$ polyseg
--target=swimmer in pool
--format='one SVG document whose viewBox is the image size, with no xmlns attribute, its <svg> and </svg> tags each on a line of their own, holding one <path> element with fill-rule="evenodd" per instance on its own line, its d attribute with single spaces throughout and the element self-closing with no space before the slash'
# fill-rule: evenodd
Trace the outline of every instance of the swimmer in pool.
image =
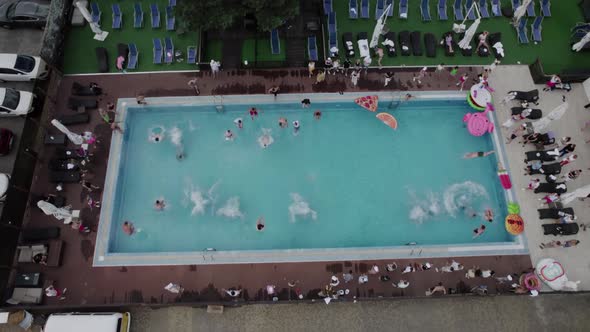
<svg viewBox="0 0 590 332">
<path fill-rule="evenodd" d="M 233 121 L 239 129 L 243 129 L 243 122 L 242 118 L 237 118 Z"/>
<path fill-rule="evenodd" d="M 492 210 L 488 208 L 488 209 L 485 210 L 484 215 L 485 220 L 487 220 L 489 222 L 493 222 L 494 215 Z"/>
<path fill-rule="evenodd" d="M 473 239 L 474 239 L 482 235 L 485 231 L 486 227 L 485 225 L 481 225 L 480 227 L 473 230 L 474 236 L 473 234 Z"/>
<path fill-rule="evenodd" d="M 153 133 L 149 135 L 149 140 L 154 143 L 158 143 L 161 142 L 163 138 L 161 134 L 157 134 Z"/>
<path fill-rule="evenodd" d="M 264 217 L 262 216 L 260 216 L 257 221 L 256 227 L 257 231 L 261 231 L 263 230 L 265 226 L 264 221 Z"/>
<path fill-rule="evenodd" d="M 469 159 L 481 157 L 486 157 L 496 152 L 492 150 L 491 151 L 483 152 L 484 151 L 466 153 L 463 157 L 465 159 Z"/>
<path fill-rule="evenodd" d="M 258 116 L 258 110 L 254 107 L 253 107 L 249 109 L 249 113 L 251 117 L 252 120 L 254 120 L 254 118 Z"/>
<path fill-rule="evenodd" d="M 288 126 L 288 122 L 286 118 L 282 117 L 281 117 L 278 122 L 279 123 L 279 127 L 282 128 L 286 128 Z"/>
<path fill-rule="evenodd" d="M 162 199 L 157 199 L 154 204 L 154 208 L 159 211 L 163 210 L 165 207 L 165 201 Z"/>
<path fill-rule="evenodd" d="M 320 120 L 322 114 L 321 111 L 317 110 L 314 113 L 314 117 L 316 120 Z"/>
<path fill-rule="evenodd" d="M 292 121 L 294 122 L 292 123 L 294 128 L 294 134 L 297 134 L 300 128 L 300 123 L 297 119 L 296 121 Z"/>
<path fill-rule="evenodd" d="M 133 223 L 132 223 L 129 221 L 125 221 L 122 226 L 123 232 L 128 235 L 132 235 L 134 231 L 134 228 Z"/>
<path fill-rule="evenodd" d="M 228 129 L 225 133 L 225 139 L 226 141 L 230 141 L 233 140 L 234 136 L 232 131 Z"/>
</svg>

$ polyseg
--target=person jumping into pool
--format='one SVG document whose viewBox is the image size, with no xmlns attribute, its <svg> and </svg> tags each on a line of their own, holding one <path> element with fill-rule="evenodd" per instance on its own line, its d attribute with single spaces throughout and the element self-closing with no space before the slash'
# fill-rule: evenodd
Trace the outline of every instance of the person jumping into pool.
<svg viewBox="0 0 590 332">
<path fill-rule="evenodd" d="M 294 132 L 295 135 L 299 133 L 298 132 L 300 128 L 300 122 L 298 120 L 294 120 L 292 124 L 293 124 Z"/>
<path fill-rule="evenodd" d="M 257 231 L 262 231 L 264 228 L 265 227 L 264 218 L 265 217 L 261 216 L 257 219 L 257 222 L 256 227 Z"/>
<path fill-rule="evenodd" d="M 470 159 L 480 157 L 486 157 L 496 152 L 492 150 L 491 151 L 483 152 L 484 151 L 466 153 L 463 158 L 466 159 Z"/>
<path fill-rule="evenodd" d="M 154 143 L 158 143 L 162 141 L 163 139 L 163 135 L 158 133 L 151 133 L 149 137 L 149 140 Z"/>
<path fill-rule="evenodd" d="M 484 215 L 484 219 L 489 222 L 493 222 L 494 215 L 492 210 L 489 208 L 485 210 Z"/>
<path fill-rule="evenodd" d="M 233 141 L 234 137 L 234 135 L 232 131 L 228 129 L 225 133 L 224 136 L 225 136 L 225 140 L 228 141 Z"/>
<path fill-rule="evenodd" d="M 252 106 L 249 110 L 249 114 L 252 120 L 253 120 L 258 116 L 258 112 L 257 108 L 253 107 Z"/>
<path fill-rule="evenodd" d="M 132 235 L 134 231 L 134 227 L 132 222 L 128 221 L 125 221 L 122 225 L 123 232 L 128 235 Z"/>
<path fill-rule="evenodd" d="M 302 107 L 303 108 L 309 108 L 311 104 L 311 103 L 310 99 L 306 98 L 301 101 Z"/>
<path fill-rule="evenodd" d="M 154 204 L 154 208 L 159 211 L 163 210 L 164 209 L 166 205 L 164 199 L 162 198 L 158 199 L 157 199 Z"/>
<path fill-rule="evenodd" d="M 474 239 L 480 236 L 485 232 L 486 226 L 484 225 L 479 225 L 481 226 L 473 230 L 474 236 L 473 234 L 473 239 Z"/>
<path fill-rule="evenodd" d="M 288 126 L 288 120 L 286 118 L 282 117 L 280 119 L 279 117 L 278 123 L 280 128 L 287 128 Z"/>
<path fill-rule="evenodd" d="M 322 115 L 321 111 L 317 110 L 314 113 L 314 117 L 316 120 L 320 120 Z"/>
<path fill-rule="evenodd" d="M 239 129 L 243 129 L 243 122 L 242 118 L 237 118 L 233 121 Z"/>
</svg>

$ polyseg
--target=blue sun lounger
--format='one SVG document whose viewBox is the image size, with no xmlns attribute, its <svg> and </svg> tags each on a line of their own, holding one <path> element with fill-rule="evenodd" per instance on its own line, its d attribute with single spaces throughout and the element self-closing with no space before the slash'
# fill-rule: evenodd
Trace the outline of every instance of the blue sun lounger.
<svg viewBox="0 0 590 332">
<path fill-rule="evenodd" d="M 520 0 L 511 0 L 512 8 L 514 12 L 520 5 Z"/>
<path fill-rule="evenodd" d="M 129 51 L 128 56 L 127 69 L 135 69 L 137 68 L 138 60 L 138 51 L 136 45 L 137 44 L 131 43 L 129 44 L 128 45 Z"/>
<path fill-rule="evenodd" d="M 326 15 L 334 11 L 333 10 L 332 0 L 323 0 L 323 4 L 324 14 L 326 14 Z"/>
<path fill-rule="evenodd" d="M 336 12 L 332 12 L 328 14 L 328 29 L 329 33 L 336 32 L 337 32 L 336 23 Z"/>
<path fill-rule="evenodd" d="M 187 63 L 190 64 L 196 64 L 197 51 L 196 46 L 188 46 L 187 49 Z"/>
<path fill-rule="evenodd" d="M 160 13 L 157 4 L 151 4 L 150 6 L 151 18 L 151 22 L 152 28 L 159 28 L 160 26 Z"/>
<path fill-rule="evenodd" d="M 471 20 L 475 20 L 476 18 L 476 10 L 475 8 L 471 9 L 473 5 L 473 0 L 467 0 L 465 6 L 465 10 L 467 17 L 467 19 Z"/>
<path fill-rule="evenodd" d="M 539 16 L 537 17 L 536 17 L 532 25 L 531 26 L 532 34 L 532 38 L 534 42 L 540 42 L 542 41 L 541 30 L 542 32 L 542 27 L 541 25 L 543 20 L 543 16 Z"/>
<path fill-rule="evenodd" d="M 173 31 L 175 28 L 175 16 L 173 12 L 173 7 L 169 6 L 167 6 L 166 9 L 166 30 L 169 31 Z"/>
<path fill-rule="evenodd" d="M 518 38 L 520 43 L 524 44 L 528 44 L 529 42 L 527 34 L 527 30 L 526 26 L 527 22 L 527 19 L 522 18 L 520 21 L 519 25 L 517 28 Z"/>
<path fill-rule="evenodd" d="M 349 0 L 349 18 L 352 19 L 357 19 L 358 17 L 358 10 L 357 5 L 358 7 L 357 0 Z"/>
<path fill-rule="evenodd" d="M 308 39 L 308 52 L 309 60 L 314 61 L 318 61 L 318 55 L 317 48 L 316 37 L 314 36 L 309 36 Z"/>
<path fill-rule="evenodd" d="M 176 0 L 169 0 L 169 6 L 173 7 L 176 6 L 177 2 Z"/>
<path fill-rule="evenodd" d="M 280 54 L 280 42 L 278 29 L 274 28 L 276 29 L 272 29 L 270 33 L 271 51 L 272 54 Z M 335 15 L 335 11 L 334 13 L 330 13 Z"/>
<path fill-rule="evenodd" d="M 96 23 L 100 23 L 101 19 L 101 12 L 99 6 L 97 2 L 92 2 L 91 5 L 91 14 L 92 22 Z"/>
<path fill-rule="evenodd" d="M 118 3 L 114 3 L 113 5 L 112 3 L 112 28 L 115 29 L 121 29 L 122 23 L 122 14 Z"/>
<path fill-rule="evenodd" d="M 455 0 L 453 8 L 454 8 L 454 12 L 455 20 L 461 21 L 465 20 L 464 19 L 462 8 L 461 0 Z"/>
<path fill-rule="evenodd" d="M 534 5 L 534 1 L 531 1 L 527 7 L 527 16 L 530 17 L 534 17 L 536 16 L 535 11 Z"/>
<path fill-rule="evenodd" d="M 165 37 L 165 51 L 164 56 L 165 62 L 166 64 L 170 64 L 173 62 L 174 58 L 174 46 L 171 38 L 169 37 Z"/>
<path fill-rule="evenodd" d="M 334 56 L 337 55 L 332 52 L 330 50 L 334 48 L 338 49 L 337 33 L 335 32 L 330 32 L 329 35 L 329 44 L 328 48 L 330 56 Z"/>
<path fill-rule="evenodd" d="M 135 3 L 134 6 L 134 28 L 141 28 L 143 25 L 143 13 L 141 5 L 141 3 Z"/>
<path fill-rule="evenodd" d="M 550 0 L 541 0 L 541 7 L 542 15 L 546 17 L 551 17 L 551 11 L 550 9 L 551 5 Z"/>
<path fill-rule="evenodd" d="M 502 16 L 501 9 L 501 7 L 500 0 L 492 0 L 492 7 L 491 7 L 493 15 L 496 17 Z"/>
<path fill-rule="evenodd" d="M 163 51 L 162 44 L 160 38 L 153 38 L 153 63 L 156 64 L 162 64 Z"/>
<path fill-rule="evenodd" d="M 480 13 L 482 18 L 489 18 L 490 16 L 488 9 L 487 2 L 487 0 L 479 0 L 479 7 Z"/>
<path fill-rule="evenodd" d="M 369 0 L 361 0 L 361 18 L 369 18 Z"/>
<path fill-rule="evenodd" d="M 407 19 L 408 13 L 408 0 L 400 0 L 399 7 L 399 17 L 402 19 Z"/>
<path fill-rule="evenodd" d="M 394 0 L 386 0 L 385 4 L 385 8 L 386 8 L 391 5 L 391 6 L 388 11 L 387 14 L 388 17 L 392 17 L 394 12 Z"/>
<path fill-rule="evenodd" d="M 375 14 L 375 19 L 377 20 L 381 17 L 382 13 L 383 15 L 385 3 L 384 0 L 377 0 Z"/>
<path fill-rule="evenodd" d="M 423 22 L 424 21 L 431 21 L 430 9 L 429 4 L 429 0 L 422 0 L 420 8 Z"/>
<path fill-rule="evenodd" d="M 438 14 L 439 20 L 448 20 L 446 1 L 447 0 L 439 0 L 438 3 Z"/>
</svg>

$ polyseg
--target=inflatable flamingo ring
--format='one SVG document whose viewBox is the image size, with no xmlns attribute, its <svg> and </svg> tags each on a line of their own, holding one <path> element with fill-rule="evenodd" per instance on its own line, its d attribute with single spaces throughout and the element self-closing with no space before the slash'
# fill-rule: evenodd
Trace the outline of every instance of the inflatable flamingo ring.
<svg viewBox="0 0 590 332">
<path fill-rule="evenodd" d="M 491 133 L 494 129 L 494 124 L 487 118 L 487 112 L 495 110 L 492 104 L 488 103 L 486 107 L 484 112 L 468 113 L 463 117 L 463 122 L 467 123 L 467 128 L 470 134 L 474 136 L 481 136 L 487 133 Z"/>
</svg>

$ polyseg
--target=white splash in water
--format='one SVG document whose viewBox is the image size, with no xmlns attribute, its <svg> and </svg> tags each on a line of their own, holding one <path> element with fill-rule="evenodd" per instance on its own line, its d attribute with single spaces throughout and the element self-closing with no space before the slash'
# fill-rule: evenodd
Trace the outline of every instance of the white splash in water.
<svg viewBox="0 0 590 332">
<path fill-rule="evenodd" d="M 421 223 L 428 217 L 428 213 L 419 205 L 415 205 L 410 211 L 409 218 L 414 221 Z"/>
<path fill-rule="evenodd" d="M 290 217 L 291 222 L 295 222 L 297 216 L 301 216 L 305 217 L 310 216 L 313 220 L 317 220 L 317 212 L 311 209 L 308 202 L 303 199 L 302 196 L 297 193 L 291 193 L 290 195 L 293 202 L 289 207 L 289 211 Z"/>
<path fill-rule="evenodd" d="M 217 189 L 221 182 L 221 180 L 219 179 L 211 186 L 207 192 L 207 197 L 211 203 L 211 214 L 213 214 L 215 210 L 215 204 L 217 201 L 218 196 L 217 193 Z"/>
<path fill-rule="evenodd" d="M 230 218 L 243 218 L 244 216 L 242 212 L 240 210 L 240 204 L 239 197 L 235 196 L 228 199 L 224 206 L 217 210 L 216 214 L 222 216 L 224 216 Z"/>
<path fill-rule="evenodd" d="M 198 127 L 194 125 L 192 121 L 192 120 L 189 119 L 188 122 L 188 128 L 190 132 L 191 130 L 191 132 L 196 130 L 197 128 Z"/>
<path fill-rule="evenodd" d="M 466 182 L 454 184 L 448 187 L 443 194 L 444 205 L 448 214 L 454 217 L 459 208 L 463 209 L 469 207 L 476 197 L 487 197 L 488 195 L 485 188 L 480 184 L 470 181 L 466 181 Z"/>
<path fill-rule="evenodd" d="M 176 127 L 171 128 L 169 132 L 171 143 L 178 147 L 182 145 L 182 132 L 179 128 L 175 126 Z"/>
<path fill-rule="evenodd" d="M 194 205 L 191 212 L 191 215 L 200 215 L 204 213 L 206 208 L 206 207 L 210 202 L 208 199 L 204 198 L 201 192 L 199 191 L 192 191 L 190 194 L 190 199 L 193 203 Z"/>
<path fill-rule="evenodd" d="M 271 145 L 274 141 L 273 137 L 269 134 L 271 134 L 271 129 L 267 128 L 262 128 L 262 130 L 263 134 L 258 138 L 258 142 L 261 148 L 266 148 Z"/>
</svg>

